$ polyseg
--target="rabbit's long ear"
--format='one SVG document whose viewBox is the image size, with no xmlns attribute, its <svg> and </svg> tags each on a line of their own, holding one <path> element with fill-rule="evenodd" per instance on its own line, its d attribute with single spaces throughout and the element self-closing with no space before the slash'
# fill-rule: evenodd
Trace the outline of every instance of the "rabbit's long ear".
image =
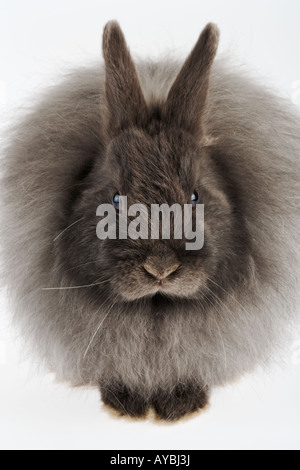
<svg viewBox="0 0 300 470">
<path fill-rule="evenodd" d="M 110 21 L 105 25 L 103 36 L 103 53 L 106 67 L 105 94 L 107 103 L 108 113 L 107 132 L 112 136 L 122 130 L 139 123 L 147 112 L 147 108 L 135 66 L 133 62 L 122 31 L 119 25 L 116 21 Z"/>
<path fill-rule="evenodd" d="M 201 121 L 203 114 L 208 93 L 211 67 L 216 54 L 219 40 L 219 31 L 216 25 L 210 23 L 203 30 L 194 48 L 182 67 L 169 92 L 165 106 L 166 115 L 169 122 L 173 122 L 180 127 L 185 129 L 195 134 L 201 133 Z"/>
</svg>

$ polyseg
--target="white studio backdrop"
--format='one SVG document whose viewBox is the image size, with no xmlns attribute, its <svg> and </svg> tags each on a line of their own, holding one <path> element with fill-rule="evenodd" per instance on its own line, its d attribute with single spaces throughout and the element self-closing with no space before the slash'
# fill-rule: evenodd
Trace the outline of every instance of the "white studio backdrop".
<svg viewBox="0 0 300 470">
<path fill-rule="evenodd" d="M 64 70 L 102 59 L 101 54 L 101 37 L 104 24 L 111 19 L 118 19 L 134 56 L 163 57 L 167 52 L 183 58 L 190 51 L 204 25 L 211 20 L 221 28 L 221 52 L 227 51 L 264 77 L 300 107 L 300 4 L 299 0 L 172 0 L 153 0 L 149 2 L 142 0 L 0 0 L 0 126 L 13 118 L 16 109 L 23 107 L 48 84 L 53 84 Z M 269 371 L 261 371 L 244 378 L 239 382 L 214 392 L 209 409 L 193 418 L 171 425 L 114 418 L 103 409 L 96 390 L 70 389 L 66 384 L 57 384 L 53 376 L 37 370 L 39 366 L 25 359 L 18 340 L 9 327 L 10 308 L 2 291 L 0 321 L 0 449 L 243 449 L 300 449 L 300 332 L 290 346 L 282 365 L 274 365 Z"/>
</svg>

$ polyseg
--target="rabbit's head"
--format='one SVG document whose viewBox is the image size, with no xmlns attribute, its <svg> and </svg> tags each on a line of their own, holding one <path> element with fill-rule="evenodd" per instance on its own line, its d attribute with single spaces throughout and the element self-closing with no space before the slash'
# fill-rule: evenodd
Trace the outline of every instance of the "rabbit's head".
<svg viewBox="0 0 300 470">
<path fill-rule="evenodd" d="M 171 87 L 166 100 L 162 102 L 155 98 L 146 104 L 138 75 L 118 23 L 110 22 L 104 29 L 103 46 L 106 73 L 105 90 L 105 107 L 102 132 L 105 136 L 105 144 L 84 179 L 79 192 L 73 202 L 69 223 L 75 225 L 59 241 L 62 258 L 67 260 L 68 268 L 76 284 L 99 283 L 99 290 L 126 302 L 157 296 L 169 298 L 196 299 L 217 287 L 224 290 L 228 283 L 238 282 L 247 263 L 246 230 L 236 207 L 237 199 L 223 175 L 225 169 L 219 167 L 205 131 L 205 109 L 208 95 L 211 68 L 217 49 L 219 35 L 217 27 L 212 24 L 206 26 Z M 191 207 L 192 226 L 195 230 L 202 222 L 197 219 L 197 204 L 204 205 L 204 246 L 200 249 L 187 249 L 185 234 L 180 238 L 174 238 L 175 215 L 170 216 L 170 239 L 151 239 L 151 208 L 153 204 L 177 204 L 182 208 L 188 203 Z M 149 230 L 147 239 L 134 237 L 120 238 L 119 222 L 123 214 L 120 206 L 121 196 L 127 197 L 127 207 L 140 203 L 148 212 L 147 226 Z M 97 206 L 109 203 L 114 211 L 117 225 L 116 238 L 99 239 L 95 233 L 99 218 L 96 214 Z M 126 218 L 128 225 L 134 220 L 130 213 Z"/>
</svg>

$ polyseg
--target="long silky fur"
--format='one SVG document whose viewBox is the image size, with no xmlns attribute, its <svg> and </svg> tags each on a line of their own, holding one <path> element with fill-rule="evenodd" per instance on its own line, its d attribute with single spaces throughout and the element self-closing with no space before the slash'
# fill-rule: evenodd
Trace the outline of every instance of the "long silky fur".
<svg viewBox="0 0 300 470">
<path fill-rule="evenodd" d="M 69 189 L 89 163 L 95 151 L 103 148 L 104 71 L 102 66 L 78 69 L 45 95 L 7 135 L 7 144 L 3 152 L 2 166 L 4 174 L 1 182 L 2 218 L 3 276 L 14 306 L 14 318 L 25 337 L 49 369 L 55 371 L 59 379 L 78 384 L 109 383 L 114 380 L 149 396 L 159 389 L 171 390 L 177 382 L 188 380 L 201 382 L 210 387 L 224 384 L 268 362 L 295 316 L 297 299 L 299 259 L 298 229 L 299 225 L 299 175 L 300 131 L 299 116 L 287 101 L 270 92 L 225 59 L 218 58 L 213 65 L 208 101 L 203 124 L 209 139 L 207 143 L 233 185 L 238 185 L 241 196 L 241 208 L 252 240 L 253 260 L 268 260 L 268 272 L 260 269 L 259 263 L 249 265 L 247 284 L 241 291 L 230 290 L 205 316 L 197 314 L 203 305 L 191 301 L 189 311 L 183 308 L 181 301 L 175 302 L 172 313 L 161 319 L 159 329 L 155 329 L 155 319 L 149 317 L 146 301 L 135 302 L 135 308 L 129 303 L 108 302 L 106 298 L 98 305 L 89 297 L 89 289 L 43 290 L 48 287 L 72 286 L 71 272 L 62 271 L 55 249 L 55 241 L 64 226 L 65 206 Z M 165 60 L 161 62 L 139 62 L 137 68 L 146 104 L 163 103 L 180 67 L 179 63 Z"/>
</svg>

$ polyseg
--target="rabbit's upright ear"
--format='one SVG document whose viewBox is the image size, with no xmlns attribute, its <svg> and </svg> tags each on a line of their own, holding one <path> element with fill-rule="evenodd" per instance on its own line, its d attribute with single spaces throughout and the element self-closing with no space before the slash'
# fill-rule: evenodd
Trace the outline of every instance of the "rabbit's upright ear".
<svg viewBox="0 0 300 470">
<path fill-rule="evenodd" d="M 168 121 L 173 123 L 184 129 L 197 135 L 201 135 L 202 129 L 201 123 L 209 89 L 209 82 L 211 69 L 217 50 L 219 39 L 219 31 L 216 25 L 210 23 L 203 30 L 194 48 L 182 67 L 170 90 L 167 98 L 165 111 Z"/>
<path fill-rule="evenodd" d="M 122 130 L 140 123 L 147 112 L 147 108 L 135 66 L 133 62 L 122 31 L 119 25 L 116 21 L 110 21 L 105 25 L 103 36 L 103 52 L 106 68 L 105 93 L 108 111 L 107 130 L 111 138 Z"/>
</svg>

